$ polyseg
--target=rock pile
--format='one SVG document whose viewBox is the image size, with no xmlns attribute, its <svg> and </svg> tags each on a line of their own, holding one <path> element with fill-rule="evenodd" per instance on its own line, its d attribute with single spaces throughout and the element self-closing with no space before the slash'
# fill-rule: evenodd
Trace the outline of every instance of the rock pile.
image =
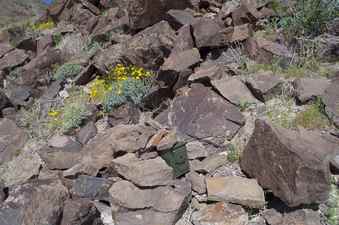
<svg viewBox="0 0 339 225">
<path fill-rule="evenodd" d="M 272 72 L 259 70 L 246 76 L 241 74 L 243 57 L 255 64 L 272 63 L 273 58 L 278 57 L 282 62 L 292 60 L 293 56 L 288 46 L 281 42 L 256 35 L 260 22 L 275 15 L 270 3 L 260 5 L 254 0 L 229 1 L 199 0 L 58 0 L 38 19 L 37 24 L 54 23 L 53 29 L 39 29 L 38 35 L 27 33 L 21 35 L 11 29 L 0 31 L 0 78 L 3 83 L 0 95 L 0 225 L 244 225 L 322 224 L 321 208 L 327 200 L 331 189 L 331 174 L 339 171 L 338 157 L 339 153 L 339 76 L 287 79 Z M 107 76 L 120 65 L 132 65 L 155 72 L 152 82 L 139 104 L 130 98 L 106 112 L 102 102 L 98 103 L 93 100 L 106 85 L 100 86 L 81 110 L 71 104 L 75 116 L 85 112 L 78 125 L 69 130 L 54 131 L 52 125 L 58 126 L 58 107 L 66 108 L 73 89 L 80 88 L 85 95 L 93 82 L 101 85 L 99 78 Z M 325 129 L 283 128 L 271 121 L 273 113 L 265 108 L 281 96 L 292 98 L 295 113 L 321 99 L 324 114 L 332 123 Z M 66 75 L 61 81 L 50 75 L 59 71 L 55 65 L 78 65 L 74 76 Z M 89 99 L 80 94 L 76 100 Z M 78 46 L 79 42 L 89 44 Z M 96 49 L 93 43 L 100 43 Z"/>
</svg>

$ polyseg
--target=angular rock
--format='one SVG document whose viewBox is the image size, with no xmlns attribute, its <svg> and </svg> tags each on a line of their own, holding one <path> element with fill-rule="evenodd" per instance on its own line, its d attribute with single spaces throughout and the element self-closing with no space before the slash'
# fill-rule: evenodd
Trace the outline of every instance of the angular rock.
<svg viewBox="0 0 339 225">
<path fill-rule="evenodd" d="M 0 92 L 0 110 L 2 110 L 8 107 L 12 106 L 12 105 L 8 97 L 1 91 Z"/>
<path fill-rule="evenodd" d="M 329 159 L 338 149 L 338 141 L 333 137 L 320 135 L 319 133 L 302 130 L 298 132 L 289 130 L 282 128 L 276 128 L 264 120 L 256 120 L 254 132 L 247 145 L 243 153 L 240 163 L 242 170 L 251 177 L 256 178 L 262 187 L 272 190 L 273 194 L 278 197 L 291 207 L 303 204 L 320 203 L 326 201 L 329 191 L 329 177 L 330 173 L 329 168 Z"/>
<path fill-rule="evenodd" d="M 263 102 L 267 101 L 271 99 L 276 95 L 280 95 L 283 82 L 283 80 L 277 76 L 274 75 L 270 72 L 263 72 L 261 73 L 255 74 L 246 80 L 246 82 L 248 86 L 252 92 L 254 96 Z"/>
<path fill-rule="evenodd" d="M 13 50 L 13 48 L 10 44 L 6 43 L 0 43 L 0 58 L 1 58 L 6 54 L 12 50 Z"/>
<path fill-rule="evenodd" d="M 326 79 L 303 78 L 300 78 L 295 80 L 294 79 L 293 83 L 298 101 L 301 103 L 305 103 L 307 102 L 323 95 L 327 87 L 329 86 L 330 82 Z"/>
<path fill-rule="evenodd" d="M 180 218 L 183 213 L 183 211 L 187 206 L 190 194 L 190 191 L 184 191 L 180 189 L 169 187 L 159 187 L 152 189 L 140 189 L 127 181 L 119 181 L 110 188 L 110 192 L 113 205 L 117 205 L 131 210 L 133 211 L 120 210 L 113 212 L 116 223 L 123 225 L 134 224 L 147 225 L 155 225 L 160 224 L 169 225 L 174 224 Z M 138 199 L 134 197 L 138 195 Z"/>
<path fill-rule="evenodd" d="M 25 51 L 18 49 L 14 49 L 14 50 L 9 52 L 6 54 L 1 58 L 0 59 L 0 71 L 3 70 L 10 70 L 17 66 L 21 65 L 27 60 L 29 56 L 25 53 Z"/>
<path fill-rule="evenodd" d="M 221 66 L 216 63 L 207 63 L 205 62 L 197 68 L 193 74 L 189 77 L 189 81 L 202 80 L 208 80 L 206 81 L 225 79 L 227 76 L 224 72 Z"/>
<path fill-rule="evenodd" d="M 116 44 L 111 46 L 106 49 L 98 51 L 94 57 L 94 59 L 93 59 L 95 67 L 102 73 L 103 73 L 107 72 L 110 67 L 120 62 L 120 60 L 125 50 L 123 45 L 121 44 Z"/>
<path fill-rule="evenodd" d="M 140 116 L 140 112 L 139 108 L 134 105 L 130 103 L 129 103 L 122 105 L 112 110 L 108 115 L 108 121 L 111 126 L 114 127 L 118 125 L 125 125 L 138 124 L 139 122 Z"/>
<path fill-rule="evenodd" d="M 206 193 L 206 186 L 205 177 L 202 175 L 192 171 L 187 175 L 188 180 L 191 182 L 192 186 L 192 190 L 193 190 L 199 194 L 203 194 Z"/>
<path fill-rule="evenodd" d="M 286 58 L 290 58 L 292 57 L 292 53 L 287 49 L 287 47 L 278 43 L 267 40 L 263 38 L 257 38 L 256 40 L 258 44 L 258 47 L 267 51 L 273 54 L 273 55 L 282 57 Z"/>
<path fill-rule="evenodd" d="M 77 135 L 77 139 L 80 143 L 84 145 L 87 144 L 88 141 L 96 136 L 97 132 L 97 128 L 93 122 L 90 122 L 85 125 L 87 126 L 82 127 Z"/>
<path fill-rule="evenodd" d="M 72 195 L 82 198 L 86 198 L 96 200 L 103 200 L 107 201 L 109 200 L 109 196 L 108 191 L 111 186 L 113 183 L 113 181 L 104 178 L 94 177 L 83 175 L 81 175 L 74 181 L 73 186 L 71 191 Z"/>
<path fill-rule="evenodd" d="M 43 159 L 49 169 L 53 170 L 54 169 L 68 169 L 79 163 L 82 155 L 81 154 L 82 147 L 81 144 L 72 139 L 68 136 L 62 136 L 56 135 L 49 140 L 48 143 L 49 146 L 46 146 L 40 149 L 39 152 L 40 157 Z"/>
<path fill-rule="evenodd" d="M 233 105 L 224 100 L 213 92 L 211 89 L 199 84 L 192 84 L 190 88 L 184 88 L 179 91 L 180 95 L 176 96 L 168 109 L 161 113 L 156 118 L 156 120 L 171 127 L 176 128 L 179 134 L 192 137 L 205 139 L 207 138 L 212 142 L 221 144 L 227 138 L 232 138 L 237 132 L 244 122 L 244 118 L 238 109 Z"/>
<path fill-rule="evenodd" d="M 176 32 L 178 33 L 177 35 L 174 42 L 174 46 L 171 53 L 180 52 L 187 50 L 193 49 L 194 47 L 194 43 L 192 35 L 192 29 L 191 25 L 184 25 Z"/>
<path fill-rule="evenodd" d="M 126 155 L 113 160 L 114 167 L 118 174 L 119 174 L 126 179 L 141 187 L 150 187 L 164 185 L 168 185 L 173 183 L 174 176 L 173 169 L 167 165 L 165 161 L 159 157 L 152 159 L 144 160 L 140 160 L 136 158 L 134 154 L 126 154 Z"/>
<path fill-rule="evenodd" d="M 35 153 L 28 153 L 24 152 L 26 153 L 22 153 L 11 161 L 7 162 L 0 166 L 0 178 L 3 182 L 6 187 L 14 185 L 21 184 L 27 181 L 31 178 L 39 174 L 39 172 L 42 162 L 39 156 Z"/>
<path fill-rule="evenodd" d="M 200 210 L 196 212 L 194 212 L 192 216 L 192 220 L 194 225 L 248 225 L 248 215 L 244 209 L 241 206 L 219 202 L 219 203 L 208 205 Z"/>
<path fill-rule="evenodd" d="M 187 151 L 188 159 L 192 160 L 193 159 L 199 159 L 206 158 L 209 154 L 207 150 L 203 145 L 203 144 L 197 141 L 187 142 L 186 147 Z"/>
<path fill-rule="evenodd" d="M 131 153 L 145 148 L 149 139 L 155 134 L 155 130 L 152 128 L 148 126 L 140 125 L 118 125 L 111 129 L 110 132 L 111 144 L 115 151 L 116 152 L 127 152 Z"/>
<path fill-rule="evenodd" d="M 175 29 L 179 29 L 180 28 L 184 25 L 189 25 L 193 23 L 195 19 L 191 12 L 190 12 L 186 10 L 178 10 L 172 9 L 167 12 L 167 20 Z"/>
<path fill-rule="evenodd" d="M 200 62 L 201 58 L 198 49 L 194 48 L 192 49 L 183 51 L 179 53 L 175 53 L 170 55 L 165 61 L 161 68 L 163 70 L 173 70 L 179 72 L 184 70 Z"/>
<path fill-rule="evenodd" d="M 172 1 L 166 0 L 132 0 L 128 2 L 128 6 L 127 10 L 129 15 L 130 27 L 133 29 L 140 29 L 145 28 L 154 24 L 164 19 L 165 14 L 168 10 L 173 9 L 184 9 L 191 6 L 189 0 L 176 0 Z"/>
<path fill-rule="evenodd" d="M 283 215 L 272 209 L 271 209 L 264 211 L 264 217 L 268 225 L 280 225 L 284 224 L 295 225 L 307 225 L 311 224 L 314 225 L 320 225 L 322 224 L 321 220 L 320 215 L 317 211 L 314 211 L 310 209 L 301 209 L 287 213 Z"/>
<path fill-rule="evenodd" d="M 236 105 L 240 105 L 246 103 L 258 103 L 258 100 L 254 97 L 250 91 L 246 86 L 240 79 L 236 78 L 230 78 L 232 79 L 228 79 L 216 80 L 212 81 L 212 85 L 219 91 L 221 95 L 227 99 L 227 100 Z"/>
<path fill-rule="evenodd" d="M 31 88 L 27 87 L 20 86 L 16 86 L 12 85 L 14 86 L 9 88 L 11 89 L 9 92 L 9 98 L 13 106 L 14 105 L 16 107 L 22 106 L 26 106 L 30 104 L 32 99 L 32 92 Z"/>
<path fill-rule="evenodd" d="M 54 42 L 53 37 L 52 35 L 47 35 L 40 37 L 37 41 L 37 53 L 38 55 L 42 53 L 45 49 L 53 47 Z"/>
<path fill-rule="evenodd" d="M 222 30 L 222 26 L 219 25 L 216 20 L 209 19 L 205 18 L 200 18 L 202 19 L 198 19 L 192 24 L 193 30 L 193 35 L 195 39 L 196 46 L 199 48 L 204 47 L 211 47 L 218 46 L 220 45 L 220 41 L 219 42 L 218 38 L 220 39 L 220 31 Z"/>
<path fill-rule="evenodd" d="M 170 52 L 173 47 L 175 39 L 175 32 L 166 21 L 162 21 L 150 27 L 145 29 L 134 36 L 128 42 L 123 49 L 123 59 L 135 65 L 143 67 L 147 69 L 157 69 L 162 63 L 165 57 L 169 57 L 168 56 Z"/>
<path fill-rule="evenodd" d="M 327 115 L 333 122 L 336 127 L 339 127 L 339 94 L 338 90 L 339 86 L 339 77 L 335 78 L 337 79 L 334 79 L 325 91 L 325 92 L 322 97 L 322 100 L 325 105 L 325 110 L 327 114 Z"/>
<path fill-rule="evenodd" d="M 334 156 L 332 160 L 330 161 L 331 171 L 331 172 L 335 174 L 339 174 L 339 154 L 335 156 Z"/>
<path fill-rule="evenodd" d="M 6 223 L 6 213 L 8 220 L 14 222 L 10 225 L 33 224 L 49 224 L 51 225 L 58 224 L 62 215 L 64 202 L 68 197 L 68 193 L 67 188 L 63 186 L 59 180 L 47 181 L 38 180 L 40 181 L 30 183 L 20 186 L 15 187 L 9 190 L 9 196 L 0 209 L 0 215 L 5 211 L 5 225 Z M 7 209 L 12 206 L 15 210 L 7 211 Z M 4 217 L 0 217 L 0 221 Z M 13 216 L 13 219 L 8 217 Z"/>
<path fill-rule="evenodd" d="M 99 220 L 100 220 L 100 213 L 96 208 L 95 204 L 92 202 L 86 199 L 79 199 L 75 200 L 67 200 L 64 205 L 63 213 L 61 223 L 61 225 L 81 225 L 96 224 L 95 222 Z"/>
<path fill-rule="evenodd" d="M 195 160 L 191 162 L 191 168 L 196 171 L 203 173 L 212 173 L 218 168 L 224 165 L 228 162 L 227 157 L 225 154 L 215 154 L 208 157 L 201 161 Z"/>
<path fill-rule="evenodd" d="M 208 200 L 213 201 L 222 201 L 230 203 L 238 204 L 242 205 L 246 207 L 255 208 L 264 208 L 265 204 L 264 190 L 260 187 L 255 179 L 250 179 L 239 177 L 234 176 L 234 177 L 228 176 L 230 177 L 212 177 L 206 179 L 208 196 Z"/>
</svg>

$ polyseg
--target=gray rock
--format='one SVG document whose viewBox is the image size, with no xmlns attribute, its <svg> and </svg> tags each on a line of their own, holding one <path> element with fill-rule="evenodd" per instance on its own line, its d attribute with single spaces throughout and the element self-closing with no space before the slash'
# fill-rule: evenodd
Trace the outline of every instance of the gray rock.
<svg viewBox="0 0 339 225">
<path fill-rule="evenodd" d="M 325 110 L 328 116 L 333 122 L 335 126 L 339 127 L 339 94 L 338 90 L 339 86 L 339 77 L 336 77 L 325 91 L 325 92 L 322 97 L 323 102 L 325 105 Z"/>
<path fill-rule="evenodd" d="M 123 156 L 113 160 L 114 167 L 118 174 L 122 175 L 126 179 L 141 187 L 150 187 L 162 185 L 167 185 L 173 183 L 174 176 L 173 169 L 169 166 L 166 163 L 163 159 L 159 157 L 152 159 L 144 160 L 140 160 L 132 154 L 127 154 Z"/>
<path fill-rule="evenodd" d="M 280 213 L 273 209 L 268 209 L 270 210 L 265 210 L 263 213 L 265 219 L 268 225 L 279 225 L 283 224 L 300 225 L 320 225 L 322 224 L 319 212 L 311 210 L 312 209 L 300 209 L 290 212 L 284 214 L 280 214 Z"/>
<path fill-rule="evenodd" d="M 303 78 L 302 78 L 301 78 L 294 80 L 293 84 L 295 89 L 296 95 L 297 98 L 300 103 L 305 103 L 311 100 L 313 100 L 317 97 L 319 97 L 323 95 L 327 87 L 329 86 L 330 82 L 326 79 Z"/>
<path fill-rule="evenodd" d="M 197 141 L 187 142 L 186 147 L 187 151 L 188 159 L 192 160 L 193 159 L 201 159 L 206 158 L 209 154 L 207 150 L 201 142 Z"/>
<path fill-rule="evenodd" d="M 178 10 L 172 9 L 167 12 L 167 19 L 171 25 L 177 29 L 181 28 L 184 25 L 188 25 L 193 23 L 195 18 L 191 12 L 187 10 Z"/>
<path fill-rule="evenodd" d="M 206 81 L 214 80 L 218 80 L 222 79 L 227 78 L 227 76 L 224 72 L 221 66 L 216 63 L 212 62 L 206 62 L 206 61 L 196 69 L 194 73 L 189 77 L 189 81 L 200 80 L 208 80 Z"/>
<path fill-rule="evenodd" d="M 272 190 L 273 194 L 278 197 L 290 206 L 296 206 L 303 204 L 320 203 L 326 201 L 329 191 L 329 186 L 330 182 L 329 177 L 330 173 L 329 168 L 329 157 L 334 154 L 338 149 L 339 143 L 334 137 L 321 135 L 316 132 L 301 130 L 299 132 L 289 130 L 282 128 L 276 128 L 267 122 L 262 120 L 256 120 L 254 132 L 245 149 L 241 158 L 240 164 L 243 171 L 251 177 L 256 178 L 261 186 Z"/>
<path fill-rule="evenodd" d="M 80 175 L 74 182 L 71 191 L 71 193 L 75 196 L 82 198 L 86 198 L 96 200 L 104 200 L 108 201 L 109 194 L 108 193 L 109 188 L 110 188 L 114 181 L 103 178 L 95 177 L 93 177 L 84 175 Z"/>
<path fill-rule="evenodd" d="M 9 52 L 1 58 L 0 59 L 0 70 L 9 70 L 17 66 L 21 65 L 27 60 L 29 56 L 25 53 L 25 51 L 18 49 L 14 49 L 14 50 Z"/>
<path fill-rule="evenodd" d="M 77 149 L 81 148 L 81 147 L 80 143 L 76 142 L 73 137 L 64 135 L 57 135 L 59 134 L 55 135 L 48 140 L 48 145 L 49 147 L 60 148 L 64 148 Z"/>
<path fill-rule="evenodd" d="M 213 201 L 221 201 L 243 205 L 243 206 L 253 208 L 264 208 L 265 204 L 264 190 L 260 187 L 255 179 L 249 179 L 240 177 L 232 176 L 228 177 L 212 177 L 206 179 L 208 196 L 208 200 Z"/>
<path fill-rule="evenodd" d="M 184 88 L 179 91 L 180 94 L 175 98 L 167 110 L 159 114 L 156 118 L 160 123 L 177 129 L 179 135 L 205 139 L 217 144 L 222 144 L 226 138 L 231 139 L 237 132 L 244 122 L 244 118 L 238 109 L 233 105 L 229 103 L 214 93 L 211 89 L 206 87 L 201 84 L 192 84 L 190 88 Z"/>
<path fill-rule="evenodd" d="M 208 157 L 201 161 L 195 161 L 191 161 L 191 168 L 196 171 L 204 173 L 212 173 L 218 168 L 228 163 L 227 155 L 225 154 L 215 154 Z"/>
<path fill-rule="evenodd" d="M 263 73 L 254 74 L 249 78 L 246 81 L 247 84 L 255 97 L 259 99 L 259 100 L 263 102 L 267 101 L 271 99 L 275 96 L 280 94 L 282 90 L 281 87 L 282 89 L 283 80 L 278 76 L 273 75 L 271 72 L 261 72 Z"/>
<path fill-rule="evenodd" d="M 0 43 L 0 58 L 1 58 L 6 54 L 12 50 L 13 50 L 13 47 L 8 43 Z"/>
<path fill-rule="evenodd" d="M 254 97 L 250 91 L 246 86 L 240 79 L 236 78 L 229 78 L 231 79 L 214 80 L 213 79 L 212 84 L 220 93 L 220 94 L 233 104 L 240 105 L 246 103 L 258 103 L 258 100 Z"/>
<path fill-rule="evenodd" d="M 332 160 L 330 161 L 331 165 L 332 169 L 331 167 L 331 172 L 335 174 L 339 174 L 339 154 L 335 156 L 334 156 Z"/>
<path fill-rule="evenodd" d="M 38 175 L 42 162 L 38 154 L 34 153 L 28 153 L 24 152 L 19 155 L 19 156 L 15 158 L 11 161 L 5 163 L 0 166 L 0 178 L 4 183 L 6 187 L 18 184 L 21 184 L 27 181 L 34 176 Z"/>
<path fill-rule="evenodd" d="M 188 174 L 187 175 L 187 179 L 191 182 L 192 186 L 192 190 L 193 190 L 199 194 L 203 194 L 206 193 L 206 187 L 205 176 L 202 175 L 192 171 Z"/>
<path fill-rule="evenodd" d="M 194 43 L 193 38 L 191 32 L 192 27 L 189 25 L 184 25 L 176 32 L 178 33 L 177 35 L 174 42 L 174 46 L 172 50 L 172 53 L 176 52 L 180 52 L 194 48 Z"/>
<path fill-rule="evenodd" d="M 161 69 L 165 71 L 168 70 L 172 70 L 178 72 L 182 71 L 200 62 L 201 58 L 200 57 L 199 49 L 194 48 L 193 49 L 185 50 L 181 52 L 175 52 L 170 55 L 165 61 L 161 68 Z"/>
<path fill-rule="evenodd" d="M 0 120 L 0 165 L 5 162 L 9 161 L 19 154 L 25 143 L 28 137 L 27 136 L 24 132 L 24 131 L 17 127 L 15 123 L 12 121 L 8 119 L 5 118 Z"/>
<path fill-rule="evenodd" d="M 50 225 L 55 225 L 59 223 L 62 215 L 64 202 L 68 197 L 68 193 L 67 188 L 63 186 L 59 180 L 47 181 L 38 180 L 38 181 L 15 187 L 9 190 L 9 196 L 0 209 L 0 215 L 5 213 L 5 217 L 0 217 L 0 218 L 4 220 L 6 225 L 6 220 L 13 222 L 11 225 L 33 224 Z M 10 210 L 7 208 L 13 208 Z"/>
<path fill-rule="evenodd" d="M 162 21 L 154 25 L 145 29 L 134 36 L 127 42 L 123 49 L 123 59 L 135 65 L 141 66 L 147 69 L 158 69 L 163 61 L 164 57 L 168 57 L 169 53 L 173 47 L 175 39 L 175 32 L 166 21 Z"/>
<path fill-rule="evenodd" d="M 110 189 L 113 205 L 117 205 L 128 209 L 132 209 L 134 211 L 118 210 L 113 213 L 117 224 L 128 225 L 126 224 L 135 225 L 139 224 L 142 225 L 155 225 L 159 224 L 170 225 L 175 223 L 181 216 L 187 205 L 190 192 L 179 189 L 166 186 L 167 187 L 159 187 L 152 189 L 140 189 L 128 181 L 121 181 L 114 184 Z"/>
<path fill-rule="evenodd" d="M 99 134 L 86 145 L 83 148 L 79 162 L 71 168 L 65 171 L 64 172 L 64 176 L 70 177 L 79 174 L 84 174 L 89 175 L 96 176 L 100 169 L 105 168 L 112 168 L 112 163 L 113 157 L 115 153 L 130 152 L 134 152 L 145 148 L 150 137 L 155 134 L 155 130 L 149 127 L 142 125 L 120 125 L 113 128 L 106 130 L 103 134 Z"/>
<path fill-rule="evenodd" d="M 94 203 L 86 199 L 79 199 L 75 200 L 67 200 L 64 205 L 63 213 L 61 223 L 61 225 L 82 225 L 95 224 L 95 222 L 100 220 L 100 213 L 96 208 Z"/>
<path fill-rule="evenodd" d="M 97 132 L 97 129 L 94 123 L 92 122 L 90 122 L 85 125 L 87 126 L 82 127 L 77 135 L 77 138 L 80 143 L 84 145 L 85 143 L 86 145 L 88 141 L 96 136 Z"/>
<path fill-rule="evenodd" d="M 219 203 L 208 205 L 200 210 L 196 212 L 194 212 L 192 216 L 192 220 L 194 225 L 248 225 L 248 215 L 242 207 L 238 205 L 228 204 L 223 202 L 219 202 Z"/>
</svg>

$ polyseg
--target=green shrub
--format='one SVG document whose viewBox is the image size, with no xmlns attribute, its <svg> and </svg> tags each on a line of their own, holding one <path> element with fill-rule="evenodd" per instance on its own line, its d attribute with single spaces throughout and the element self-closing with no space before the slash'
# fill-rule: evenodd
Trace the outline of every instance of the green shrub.
<svg viewBox="0 0 339 225">
<path fill-rule="evenodd" d="M 267 102 L 266 105 L 266 114 L 270 121 L 275 125 L 279 127 L 290 128 L 294 128 L 295 126 L 295 122 L 296 114 L 293 109 L 294 103 L 293 99 L 284 97 L 280 97 L 280 98 L 273 99 Z"/>
<path fill-rule="evenodd" d="M 238 161 L 240 157 L 240 156 L 239 152 L 233 144 L 229 144 L 228 149 L 227 155 L 227 159 L 228 161 L 233 163 L 234 162 Z"/>
<path fill-rule="evenodd" d="M 147 79 L 141 79 L 127 78 L 126 80 L 122 80 L 112 86 L 113 87 L 111 91 L 105 98 L 103 103 L 104 111 L 107 112 L 111 111 L 114 107 L 121 105 L 126 102 L 129 101 L 135 104 L 140 104 L 140 101 L 141 103 L 143 97 L 147 94 L 150 88 L 151 84 L 149 80 Z"/>
<path fill-rule="evenodd" d="M 332 225 L 338 225 L 339 223 L 339 191 L 337 186 L 333 183 L 332 185 L 331 183 L 331 190 L 329 195 L 329 199 L 327 203 L 328 207 L 327 211 L 325 212 L 326 220 L 327 224 Z"/>
<path fill-rule="evenodd" d="M 282 26 L 285 30 L 288 35 L 295 35 L 299 36 L 302 35 L 311 36 L 315 36 L 321 34 L 326 28 L 326 24 L 330 21 L 335 17 L 338 10 L 339 2 L 336 0 L 297 0 L 292 10 L 291 16 L 281 18 L 280 22 Z"/>
<path fill-rule="evenodd" d="M 67 103 L 64 105 L 62 121 L 62 128 L 63 132 L 68 132 L 74 129 L 79 128 L 84 120 L 88 117 L 90 113 L 86 105 L 86 103 L 80 100 L 80 101 L 71 102 Z"/>
<path fill-rule="evenodd" d="M 74 78 L 77 74 L 81 72 L 82 68 L 82 66 L 77 64 L 65 64 L 63 65 L 57 69 L 54 75 L 54 79 L 59 80 L 63 80 L 69 78 Z"/>
</svg>

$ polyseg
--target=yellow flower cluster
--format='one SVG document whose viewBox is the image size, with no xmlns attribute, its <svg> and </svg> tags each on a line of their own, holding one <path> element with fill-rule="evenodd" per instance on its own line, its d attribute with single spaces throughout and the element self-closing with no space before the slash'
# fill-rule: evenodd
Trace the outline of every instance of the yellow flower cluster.
<svg viewBox="0 0 339 225">
<path fill-rule="evenodd" d="M 109 76 L 109 79 L 118 81 L 127 80 L 128 78 L 139 79 L 137 80 L 142 79 L 150 77 L 153 75 L 152 72 L 148 71 L 141 67 L 133 66 L 129 66 L 127 67 L 121 64 L 117 64 L 109 73 L 108 78 Z"/>
<path fill-rule="evenodd" d="M 36 24 L 34 24 L 32 28 L 34 29 L 32 30 L 48 30 L 54 28 L 55 26 L 54 22 L 51 20 L 49 20 L 49 21 Z"/>
<path fill-rule="evenodd" d="M 112 84 L 108 83 L 106 80 L 97 78 L 92 82 L 91 81 L 89 94 L 91 99 L 96 102 L 100 102 L 105 98 L 106 94 L 112 90 Z"/>
</svg>

